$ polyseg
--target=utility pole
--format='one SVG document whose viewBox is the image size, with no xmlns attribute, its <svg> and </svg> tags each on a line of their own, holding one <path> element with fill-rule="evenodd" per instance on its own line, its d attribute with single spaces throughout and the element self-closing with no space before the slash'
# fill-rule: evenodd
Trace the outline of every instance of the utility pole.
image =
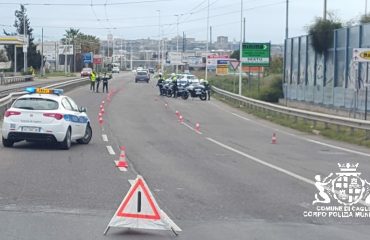
<svg viewBox="0 0 370 240">
<path fill-rule="evenodd" d="M 24 57 L 24 68 L 23 72 L 26 72 L 27 70 L 27 51 L 28 45 L 26 29 L 27 29 L 26 26 L 26 21 L 25 12 L 23 15 L 23 19 L 24 41 L 23 49 Z"/>
<path fill-rule="evenodd" d="M 246 40 L 245 36 L 246 32 L 245 28 L 246 30 L 246 20 L 244 16 L 243 23 L 243 42 L 247 41 Z"/>
<path fill-rule="evenodd" d="M 324 0 L 324 4 L 323 15 L 323 20 L 326 20 L 327 12 L 327 0 Z"/>
<path fill-rule="evenodd" d="M 367 15 L 367 6 L 368 2 L 369 1 L 365 0 L 365 18 Z"/>
<path fill-rule="evenodd" d="M 76 72 L 76 56 L 75 45 L 76 47 L 75 42 L 75 36 L 73 36 L 73 41 L 72 39 L 73 43 L 73 72 Z"/>
<path fill-rule="evenodd" d="M 174 15 L 177 17 L 177 33 L 176 37 L 177 43 L 176 50 L 178 56 L 179 44 L 179 16 L 178 14 Z M 178 74 L 178 65 L 176 62 L 176 74 Z"/>
<path fill-rule="evenodd" d="M 158 44 L 158 53 L 157 57 L 158 63 L 158 70 L 160 66 L 160 55 L 161 51 L 160 47 L 161 43 L 161 29 L 160 24 L 161 26 L 160 15 L 160 10 L 157 10 L 158 14 L 159 14 L 158 17 L 158 39 L 159 37 Z"/>
<path fill-rule="evenodd" d="M 286 79 L 286 63 L 287 47 L 287 43 L 289 27 L 289 0 L 286 0 L 286 16 L 285 31 L 284 48 L 283 69 L 283 82 L 285 82 L 285 104 L 287 107 L 288 103 L 288 82 Z"/>
<path fill-rule="evenodd" d="M 209 12 L 210 4 L 209 0 L 207 2 L 207 33 L 206 42 L 207 40 L 206 45 L 206 60 L 205 75 L 205 79 L 207 82 L 208 78 L 208 52 L 209 36 Z"/>
<path fill-rule="evenodd" d="M 242 93 L 242 49 L 243 31 L 243 0 L 241 0 L 241 9 L 240 28 L 240 46 L 239 57 L 240 61 L 239 68 L 239 90 L 238 92 L 240 96 Z"/>
<path fill-rule="evenodd" d="M 44 62 L 43 47 L 43 27 L 42 30 L 42 37 L 41 52 L 41 76 L 45 75 L 44 74 Z"/>
</svg>

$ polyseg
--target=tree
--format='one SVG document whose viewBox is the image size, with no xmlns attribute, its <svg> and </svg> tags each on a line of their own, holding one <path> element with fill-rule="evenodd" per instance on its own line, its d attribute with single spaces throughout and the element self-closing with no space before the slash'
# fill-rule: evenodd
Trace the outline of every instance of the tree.
<svg viewBox="0 0 370 240">
<path fill-rule="evenodd" d="M 16 32 L 12 33 L 9 33 L 4 30 L 4 35 L 24 35 L 24 30 L 25 28 L 29 40 L 28 44 L 27 53 L 27 58 L 28 66 L 31 66 L 36 69 L 39 69 L 41 65 L 41 56 L 40 52 L 36 50 L 37 46 L 33 43 L 34 39 L 32 34 L 33 30 L 30 26 L 30 21 L 26 14 L 27 12 L 25 6 L 21 4 L 20 9 L 15 11 L 15 18 L 16 16 L 15 22 L 13 26 L 16 28 Z M 17 48 L 17 71 L 21 70 L 23 67 L 24 60 L 23 56 L 23 52 Z M 7 52 L 7 58 L 11 61 L 14 67 L 14 45 L 6 45 L 5 48 Z"/>
<path fill-rule="evenodd" d="M 100 45 L 100 39 L 95 36 L 91 35 L 87 35 L 83 33 L 78 29 L 71 28 L 66 30 L 66 32 L 61 40 L 62 43 L 65 44 L 73 45 L 76 57 L 75 56 L 76 62 L 76 70 L 80 70 L 83 66 L 82 58 L 82 54 L 90 52 L 94 52 L 92 53 L 97 54 L 99 53 Z"/>
<path fill-rule="evenodd" d="M 309 33 L 312 37 L 312 45 L 315 51 L 320 54 L 325 54 L 329 48 L 333 46 L 334 33 L 333 35 L 333 33 L 335 29 L 342 28 L 342 23 L 340 22 L 336 19 L 332 18 L 328 19 L 316 18 L 314 23 L 310 26 L 309 27 Z"/>
<path fill-rule="evenodd" d="M 240 53 L 239 49 L 234 51 L 233 51 L 231 55 L 230 54 L 230 58 L 233 58 L 239 60 L 240 58 Z"/>
<path fill-rule="evenodd" d="M 367 15 L 362 15 L 360 19 L 360 23 L 362 24 L 369 23 L 370 21 L 370 16 L 366 14 Z"/>
<path fill-rule="evenodd" d="M 8 59 L 4 50 L 2 48 L 0 51 L 0 62 L 8 62 Z"/>
</svg>

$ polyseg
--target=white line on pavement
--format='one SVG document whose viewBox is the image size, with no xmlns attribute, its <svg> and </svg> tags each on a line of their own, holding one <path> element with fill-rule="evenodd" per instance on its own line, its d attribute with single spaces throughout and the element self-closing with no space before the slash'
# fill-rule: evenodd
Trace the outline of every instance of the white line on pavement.
<svg viewBox="0 0 370 240">
<path fill-rule="evenodd" d="M 106 134 L 104 134 L 103 133 L 102 138 L 104 142 L 108 142 L 108 138 Z"/>
<path fill-rule="evenodd" d="M 232 115 L 236 116 L 247 121 L 251 121 L 251 119 L 241 116 L 235 113 L 232 113 Z"/>
<path fill-rule="evenodd" d="M 184 121 L 183 125 L 184 125 L 193 131 L 198 132 L 196 133 L 202 134 L 202 132 L 194 130 L 196 129 L 186 123 Z"/>
<path fill-rule="evenodd" d="M 316 186 L 314 181 L 287 170 L 259 159 L 250 155 L 240 151 L 222 143 L 215 140 L 211 138 L 205 138 L 208 140 L 226 149 L 243 156 L 253 161 L 270 168 L 278 171 L 292 177 L 309 184 Z M 337 194 L 343 194 L 338 191 L 330 188 L 324 187 L 326 190 Z M 361 200 L 360 199 L 359 203 L 365 206 L 369 206 L 365 201 Z"/>
<path fill-rule="evenodd" d="M 340 150 L 347 152 L 356 154 L 368 157 L 370 157 L 370 154 L 365 153 L 358 151 L 345 148 L 344 148 L 337 146 L 329 144 L 314 140 L 307 138 L 302 138 L 305 139 L 307 141 L 321 145 L 329 147 Z"/>
<path fill-rule="evenodd" d="M 106 146 L 107 149 L 110 155 L 115 155 L 115 153 L 112 147 L 113 146 Z"/>
<path fill-rule="evenodd" d="M 302 137 L 289 132 L 284 131 L 284 130 L 273 128 L 264 124 L 255 122 L 254 123 L 267 128 L 273 129 L 281 133 L 300 139 L 316 144 L 328 147 L 346 152 L 347 152 L 363 156 L 370 157 L 370 154 L 354 150 L 342 147 L 337 146 L 335 145 L 329 144 L 311 139 L 306 137 Z M 239 118 L 243 119 L 247 121 L 252 121 L 249 119 L 234 113 L 230 112 L 228 112 L 235 116 Z"/>
<path fill-rule="evenodd" d="M 215 140 L 211 138 L 205 138 L 208 140 L 226 149 L 243 156 L 251 160 L 256 162 L 273 169 L 278 171 L 295 178 L 306 183 L 310 184 L 315 185 L 315 182 L 309 179 L 289 171 L 272 164 L 266 162 L 250 155 L 240 151 L 222 143 Z"/>
</svg>

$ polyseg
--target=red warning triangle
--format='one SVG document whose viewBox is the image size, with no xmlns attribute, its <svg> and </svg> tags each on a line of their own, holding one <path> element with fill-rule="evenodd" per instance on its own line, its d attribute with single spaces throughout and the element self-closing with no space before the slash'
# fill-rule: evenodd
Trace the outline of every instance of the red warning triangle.
<svg viewBox="0 0 370 240">
<path fill-rule="evenodd" d="M 240 63 L 240 61 L 234 60 L 230 60 L 229 63 L 232 67 L 234 71 L 235 70 L 238 68 L 238 67 Z"/>
<path fill-rule="evenodd" d="M 117 217 L 136 218 L 152 220 L 160 220 L 160 215 L 156 205 L 153 200 L 147 185 L 145 183 L 142 178 L 139 178 L 131 189 L 131 190 L 126 196 L 124 200 L 118 210 L 116 214 Z"/>
</svg>

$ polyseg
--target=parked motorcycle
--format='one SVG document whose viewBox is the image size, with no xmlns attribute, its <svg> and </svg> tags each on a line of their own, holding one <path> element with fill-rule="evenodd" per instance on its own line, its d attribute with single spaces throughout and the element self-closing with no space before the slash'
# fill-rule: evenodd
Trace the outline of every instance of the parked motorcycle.
<svg viewBox="0 0 370 240">
<path fill-rule="evenodd" d="M 191 85 L 187 87 L 186 88 L 188 94 L 183 94 L 183 99 L 187 99 L 190 95 L 193 98 L 198 97 L 203 101 L 205 101 L 207 99 L 207 95 L 205 87 L 202 85 L 198 84 L 196 85 Z"/>
</svg>

